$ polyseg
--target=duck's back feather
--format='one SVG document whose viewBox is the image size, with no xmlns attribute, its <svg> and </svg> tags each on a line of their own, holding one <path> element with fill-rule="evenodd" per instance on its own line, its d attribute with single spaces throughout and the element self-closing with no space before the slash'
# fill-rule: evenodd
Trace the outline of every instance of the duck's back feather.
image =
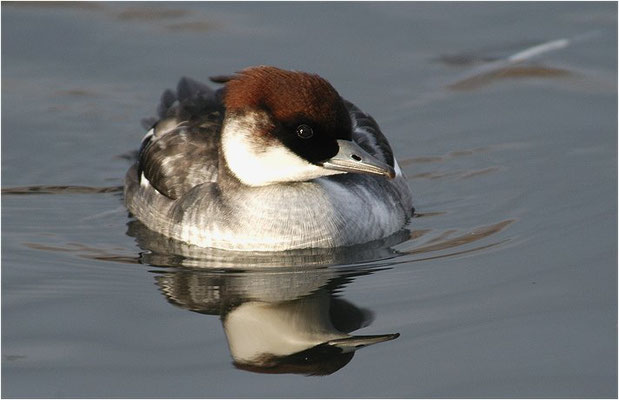
<svg viewBox="0 0 619 400">
<path fill-rule="evenodd" d="M 382 161 L 393 167 L 395 162 L 392 150 L 386 138 L 383 134 L 374 118 L 361 110 L 351 102 L 343 100 L 351 118 L 353 134 L 353 140 L 365 150 Z"/>
<path fill-rule="evenodd" d="M 143 140 L 139 155 L 139 176 L 143 175 L 156 190 L 172 199 L 177 199 L 195 186 L 203 183 L 216 181 L 218 166 L 218 152 L 223 111 L 220 91 L 215 91 L 206 85 L 188 78 L 182 78 L 178 84 L 176 92 L 168 89 L 162 95 L 158 109 L 159 121 L 154 124 Z"/>
</svg>

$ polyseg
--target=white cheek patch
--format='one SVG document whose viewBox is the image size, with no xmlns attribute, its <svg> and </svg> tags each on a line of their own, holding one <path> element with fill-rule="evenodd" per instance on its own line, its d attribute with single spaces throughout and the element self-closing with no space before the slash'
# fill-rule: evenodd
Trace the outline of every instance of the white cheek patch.
<svg viewBox="0 0 619 400">
<path fill-rule="evenodd" d="M 258 143 L 251 137 L 255 134 L 251 128 L 257 126 L 252 121 L 252 114 L 243 121 L 230 120 L 225 122 L 222 134 L 222 147 L 226 161 L 230 169 L 244 184 L 252 186 L 262 186 L 279 182 L 305 181 L 328 175 L 338 174 L 343 172 L 330 170 L 311 164 L 294 153 L 279 142 L 270 143 L 265 146 Z"/>
</svg>

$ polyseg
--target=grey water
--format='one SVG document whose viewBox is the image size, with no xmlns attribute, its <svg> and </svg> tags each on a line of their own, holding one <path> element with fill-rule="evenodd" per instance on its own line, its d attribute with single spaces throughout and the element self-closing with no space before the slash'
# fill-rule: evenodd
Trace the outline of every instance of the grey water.
<svg viewBox="0 0 619 400">
<path fill-rule="evenodd" d="M 68 397 L 363 398 L 525 397 L 617 398 L 617 3 L 487 3 L 233 3 L 2 3 L 2 197 L 1 313 L 2 396 L 12 398 Z M 390 141 L 414 194 L 416 213 L 403 236 L 342 251 L 265 255 L 221 254 L 173 243 L 149 231 L 126 213 L 119 188 L 143 133 L 139 120 L 153 115 L 162 90 L 174 87 L 181 75 L 203 80 L 259 63 L 317 73 L 329 80 L 342 95 L 373 115 Z M 381 335 L 383 341 L 350 353 L 336 353 L 327 345 L 301 352 L 299 344 L 320 329 L 339 335 Z M 509 57 L 540 45 L 547 50 L 514 64 Z M 564 39 L 563 45 L 551 50 L 543 44 Z"/>
</svg>

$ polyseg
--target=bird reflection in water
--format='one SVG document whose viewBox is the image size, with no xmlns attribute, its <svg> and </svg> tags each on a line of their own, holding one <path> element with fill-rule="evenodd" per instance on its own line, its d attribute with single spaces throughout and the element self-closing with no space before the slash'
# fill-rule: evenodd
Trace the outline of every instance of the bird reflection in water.
<svg viewBox="0 0 619 400">
<path fill-rule="evenodd" d="M 142 254 L 142 262 L 156 266 L 174 267 L 165 271 L 157 271 L 156 283 L 169 302 L 179 307 L 203 314 L 220 316 L 234 366 L 247 371 L 272 374 L 289 373 L 312 375 L 329 375 L 348 364 L 358 349 L 397 338 L 399 333 L 361 336 L 354 336 L 350 333 L 369 325 L 373 318 L 372 313 L 353 304 L 340 297 L 342 289 L 357 277 L 374 273 L 385 268 L 376 266 L 349 268 L 335 265 L 363 260 L 388 258 L 394 253 L 384 242 L 368 245 L 362 248 L 339 251 L 332 249 L 288 252 L 281 254 L 237 254 L 189 246 L 150 231 L 137 221 L 131 221 L 128 234 L 136 238 L 140 246 L 148 251 Z M 388 239 L 396 242 L 402 238 Z"/>
</svg>

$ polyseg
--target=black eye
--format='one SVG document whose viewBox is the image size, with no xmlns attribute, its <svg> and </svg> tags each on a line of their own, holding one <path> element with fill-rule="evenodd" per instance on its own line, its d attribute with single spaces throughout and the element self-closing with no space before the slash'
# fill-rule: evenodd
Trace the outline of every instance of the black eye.
<svg viewBox="0 0 619 400">
<path fill-rule="evenodd" d="M 299 137 L 303 139 L 308 139 L 312 137 L 313 136 L 313 132 L 312 128 L 308 125 L 304 124 L 297 126 L 296 132 Z"/>
</svg>

